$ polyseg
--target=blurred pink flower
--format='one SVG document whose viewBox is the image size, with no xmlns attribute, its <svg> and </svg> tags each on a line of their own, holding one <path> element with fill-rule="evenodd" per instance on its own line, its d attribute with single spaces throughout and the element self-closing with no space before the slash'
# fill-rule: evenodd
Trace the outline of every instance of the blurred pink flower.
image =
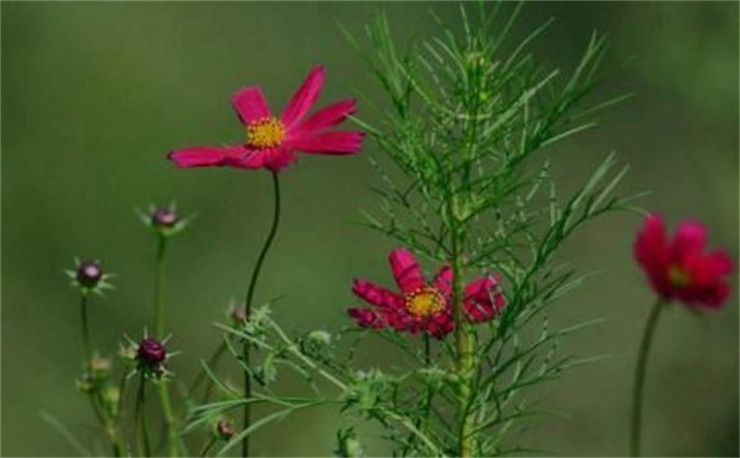
<svg viewBox="0 0 740 458">
<path fill-rule="evenodd" d="M 721 308 L 728 296 L 731 289 L 725 277 L 732 273 L 733 265 L 730 255 L 725 250 L 705 252 L 707 229 L 699 222 L 684 222 L 679 225 L 672 239 L 668 240 L 664 222 L 660 216 L 654 215 L 646 218 L 643 228 L 638 234 L 635 242 L 634 249 L 636 259 L 647 275 L 654 290 L 666 300 L 676 299 L 691 307 L 700 307 L 712 309 Z"/>
<path fill-rule="evenodd" d="M 246 138 L 244 144 L 224 147 L 194 147 L 171 151 L 168 156 L 177 166 L 185 168 L 194 167 L 225 166 L 250 169 L 265 168 L 274 171 L 281 171 L 296 159 L 295 150 L 310 154 L 341 155 L 359 153 L 364 133 L 357 131 L 338 131 L 329 129 L 338 125 L 356 111 L 355 99 L 345 99 L 320 109 L 304 120 L 306 114 L 316 102 L 324 84 L 325 72 L 323 66 L 315 66 L 279 117 L 272 114 L 260 87 L 253 86 L 242 88 L 232 96 L 231 103 L 246 129 Z"/>
<path fill-rule="evenodd" d="M 390 255 L 390 262 L 393 274 L 401 293 L 397 294 L 366 280 L 358 279 L 354 281 L 353 293 L 375 307 L 371 308 L 352 308 L 347 311 L 359 326 L 380 329 L 390 327 L 397 331 L 415 334 L 424 331 L 440 340 L 455 328 L 451 298 L 452 271 L 449 266 L 443 267 L 431 283 L 427 282 L 414 255 L 403 247 L 392 251 Z M 484 322 L 496 317 L 505 304 L 505 299 L 498 289 L 498 277 L 486 276 L 472 282 L 465 289 L 465 306 L 466 318 L 472 322 Z"/>
</svg>

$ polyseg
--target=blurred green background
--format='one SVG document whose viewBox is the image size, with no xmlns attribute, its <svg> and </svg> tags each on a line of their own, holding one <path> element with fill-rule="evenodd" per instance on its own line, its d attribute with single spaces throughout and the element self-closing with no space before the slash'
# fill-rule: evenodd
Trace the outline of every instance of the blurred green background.
<svg viewBox="0 0 740 458">
<path fill-rule="evenodd" d="M 164 158 L 172 147 L 238 142 L 244 134 L 228 103 L 231 92 L 246 84 L 262 84 L 275 108 L 279 110 L 314 62 L 328 67 L 328 83 L 321 102 L 355 94 L 377 100 L 381 95 L 361 58 L 347 44 L 336 24 L 358 31 L 376 9 L 384 7 L 399 38 L 432 36 L 437 28 L 427 11 L 455 20 L 457 3 L 415 3 L 2 2 L 2 455 L 69 455 L 74 453 L 61 436 L 38 418 L 42 409 L 58 415 L 84 437 L 91 437 L 88 405 L 73 384 L 79 368 L 78 304 L 61 269 L 71 267 L 75 256 L 98 257 L 116 276 L 116 289 L 92 308 L 95 341 L 111 353 L 124 332 L 136 337 L 149 319 L 154 241 L 135 216 L 134 209 L 175 198 L 183 212 L 199 212 L 196 224 L 174 242 L 168 262 L 171 346 L 183 351 L 173 370 L 189 380 L 200 358 L 208 355 L 220 336 L 209 323 L 220 318 L 230 299 L 242 297 L 248 272 L 268 227 L 272 203 L 268 173 L 219 169 L 179 171 Z M 687 217 L 704 221 L 711 230 L 711 243 L 738 249 L 738 4 L 734 2 L 529 2 L 515 31 L 518 36 L 552 16 L 558 20 L 534 48 L 544 64 L 571 68 L 594 28 L 609 35 L 610 49 L 605 67 L 611 76 L 600 94 L 605 97 L 633 91 L 637 96 L 604 116 L 601 128 L 582 135 L 551 152 L 564 188 L 571 189 L 613 148 L 633 167 L 623 191 L 653 190 L 641 203 L 666 215 L 672 224 Z M 546 407 L 562 410 L 568 416 L 534 421 L 523 437 L 525 444 L 563 455 L 620 455 L 626 452 L 630 389 L 637 345 L 652 299 L 630 253 L 633 236 L 641 221 L 634 215 L 611 216 L 579 233 L 563 254 L 584 270 L 608 269 L 551 312 L 558 323 L 603 316 L 609 321 L 570 340 L 564 349 L 580 355 L 613 354 L 614 358 L 567 373 L 564 381 L 545 387 Z M 280 231 L 257 293 L 259 299 L 284 294 L 275 314 L 289 327 L 332 329 L 348 322 L 343 310 L 355 302 L 348 289 L 353 276 L 390 280 L 385 258 L 391 243 L 357 224 L 360 209 L 374 209 L 376 202 L 367 185 L 377 179 L 363 156 L 378 154 L 370 143 L 361 155 L 339 159 L 306 156 L 282 175 L 284 214 Z M 676 307 L 659 327 L 649 374 L 644 451 L 649 454 L 738 456 L 738 306 L 736 293 L 722 312 L 698 317 Z M 329 455 L 334 448 L 335 411 L 304 412 L 255 436 L 254 453 L 274 455 Z M 369 349 L 368 366 L 384 356 Z M 378 114 L 367 108 L 361 113 L 373 121 Z"/>
</svg>

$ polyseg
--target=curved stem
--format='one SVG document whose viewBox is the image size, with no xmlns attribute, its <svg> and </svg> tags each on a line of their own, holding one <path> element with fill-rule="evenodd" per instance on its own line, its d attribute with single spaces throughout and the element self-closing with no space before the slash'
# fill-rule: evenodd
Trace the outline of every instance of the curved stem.
<svg viewBox="0 0 740 458">
<path fill-rule="evenodd" d="M 200 454 L 201 457 L 206 457 L 208 453 L 215 443 L 216 443 L 217 439 L 216 437 L 212 437 L 207 443 L 202 450 Z"/>
<path fill-rule="evenodd" d="M 275 237 L 279 223 L 280 215 L 280 191 L 277 171 L 272 173 L 274 196 L 274 209 L 272 225 L 253 270 L 246 296 L 245 307 L 246 316 L 248 320 L 251 318 L 251 307 L 256 284 L 264 261 L 267 253 Z M 251 377 L 246 370 L 244 376 L 244 395 L 248 400 L 251 396 Z M 251 404 L 246 403 L 244 407 L 243 417 L 245 430 L 250 426 Z M 245 364 L 250 365 L 250 345 L 248 341 L 243 342 L 243 356 Z M 242 439 L 242 456 L 245 457 L 249 456 L 249 434 Z"/>
<path fill-rule="evenodd" d="M 642 409 L 645 379 L 648 358 L 655 329 L 664 303 L 662 299 L 658 299 L 651 312 L 648 319 L 641 342 L 635 374 L 633 396 L 631 424 L 630 449 L 630 456 L 636 457 L 640 456 L 642 413 Z"/>
</svg>

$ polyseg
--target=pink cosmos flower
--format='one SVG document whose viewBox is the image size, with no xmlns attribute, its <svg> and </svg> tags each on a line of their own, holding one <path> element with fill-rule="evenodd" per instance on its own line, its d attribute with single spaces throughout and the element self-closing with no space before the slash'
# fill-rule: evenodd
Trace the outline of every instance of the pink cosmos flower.
<svg viewBox="0 0 740 458">
<path fill-rule="evenodd" d="M 177 166 L 185 168 L 194 167 L 225 166 L 249 169 L 266 168 L 273 171 L 281 171 L 296 159 L 295 150 L 311 154 L 340 155 L 353 154 L 359 152 L 364 134 L 358 131 L 343 131 L 329 130 L 341 123 L 357 109 L 355 99 L 345 99 L 318 110 L 306 119 L 306 114 L 316 102 L 324 84 L 325 72 L 323 66 L 315 66 L 280 116 L 273 115 L 259 86 L 243 87 L 232 96 L 231 103 L 245 128 L 245 140 L 243 144 L 223 147 L 193 147 L 170 152 L 168 156 Z"/>
<path fill-rule="evenodd" d="M 660 216 L 654 215 L 646 218 L 643 228 L 638 234 L 634 246 L 636 260 L 646 273 L 653 288 L 660 296 L 667 300 L 676 299 L 691 307 L 700 307 L 712 309 L 719 309 L 728 297 L 730 290 L 729 285 L 725 277 L 732 272 L 733 265 L 730 255 L 725 251 L 717 251 L 705 252 L 707 230 L 702 224 L 695 222 L 684 222 L 679 225 L 672 239 L 668 241 L 664 222 Z"/>
<path fill-rule="evenodd" d="M 403 247 L 392 251 L 390 255 L 390 263 L 394 277 L 400 289 L 400 293 L 395 293 L 368 281 L 360 279 L 354 280 L 353 293 L 373 306 L 373 308 L 352 308 L 347 311 L 360 327 L 380 329 L 390 327 L 397 331 L 415 334 L 424 331 L 439 339 L 443 338 L 454 329 L 453 306 L 451 302 L 452 269 L 448 266 L 442 268 L 431 283 L 427 282 L 414 255 Z M 469 283 L 466 288 L 464 301 L 466 316 L 470 322 L 484 322 L 496 318 L 505 304 L 505 300 L 498 288 L 499 277 L 495 276 L 486 276 Z"/>
</svg>

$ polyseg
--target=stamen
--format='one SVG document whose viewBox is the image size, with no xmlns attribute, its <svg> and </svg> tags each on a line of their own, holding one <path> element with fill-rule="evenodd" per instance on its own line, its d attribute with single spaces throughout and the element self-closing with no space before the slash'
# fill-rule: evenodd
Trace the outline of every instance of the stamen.
<svg viewBox="0 0 740 458">
<path fill-rule="evenodd" d="M 246 128 L 246 141 L 247 145 L 257 149 L 269 148 L 279 146 L 283 141 L 285 134 L 285 128 L 283 124 L 278 118 L 272 117 L 265 117 L 251 123 Z"/>
<path fill-rule="evenodd" d="M 691 281 L 689 274 L 683 269 L 679 267 L 675 266 L 670 266 L 668 272 L 668 278 L 670 282 L 673 286 L 681 288 L 689 285 Z"/>
<path fill-rule="evenodd" d="M 444 297 L 438 289 L 433 287 L 426 287 L 418 290 L 405 296 L 405 306 L 409 313 L 417 317 L 421 318 L 438 313 L 445 309 L 446 301 Z"/>
</svg>

